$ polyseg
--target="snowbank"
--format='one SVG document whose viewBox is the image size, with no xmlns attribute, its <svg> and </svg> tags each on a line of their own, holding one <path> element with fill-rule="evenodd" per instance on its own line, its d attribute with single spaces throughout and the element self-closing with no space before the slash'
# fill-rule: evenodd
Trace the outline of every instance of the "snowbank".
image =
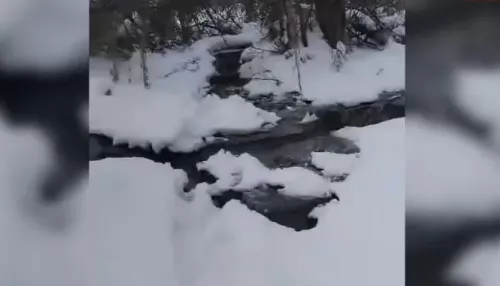
<svg viewBox="0 0 500 286">
<path fill-rule="evenodd" d="M 107 135 L 114 138 L 116 142 L 145 146 L 151 145 L 156 151 L 166 146 L 177 151 L 190 151 L 204 144 L 204 138 L 218 132 L 228 132 L 235 133 L 256 131 L 265 125 L 271 126 L 280 119 L 273 113 L 262 110 L 236 96 L 225 99 L 212 95 L 205 95 L 209 76 L 215 72 L 212 62 L 214 57 L 209 53 L 227 44 L 250 43 L 258 38 L 258 30 L 246 25 L 241 35 L 204 38 L 184 50 L 170 51 L 165 55 L 153 54 L 148 56 L 148 64 L 152 86 L 149 90 L 143 89 L 139 60 L 136 54 L 129 63 L 123 63 L 121 67 L 121 81 L 116 84 L 111 83 L 109 72 L 111 62 L 101 59 L 92 59 L 90 67 L 90 101 L 89 124 L 90 132 Z M 103 96 L 107 91 L 111 92 L 111 96 Z"/>
<path fill-rule="evenodd" d="M 323 174 L 327 176 L 332 176 L 346 174 L 350 173 L 356 163 L 357 155 L 353 154 L 338 154 L 326 152 L 313 152 L 311 155 L 311 163 L 315 166 L 323 170 Z"/>
<path fill-rule="evenodd" d="M 399 286 L 404 284 L 404 118 L 364 128 L 350 128 L 338 133 L 357 139 L 362 151 L 358 164 L 344 183 L 332 183 L 333 187 L 340 192 L 341 202 L 329 204 L 316 210 L 314 214 L 320 218 L 318 226 L 310 231 L 296 232 L 273 223 L 237 202 L 229 202 L 221 211 L 213 207 L 207 194 L 210 186 L 203 184 L 198 185 L 191 202 L 178 205 L 177 217 L 179 230 L 176 234 L 179 281 L 181 285 L 200 286 L 261 285 L 265 286 L 286 285 L 294 286 L 313 285 L 317 286 L 336 285 L 378 285 Z M 228 165 L 214 164 L 214 172 L 225 173 L 240 167 L 229 154 L 219 154 L 216 158 L 226 157 Z"/>
<path fill-rule="evenodd" d="M 173 257 L 174 247 L 172 243 L 174 227 L 173 215 L 175 203 L 187 178 L 182 171 L 173 170 L 168 164 L 158 164 L 145 159 L 129 158 L 125 159 L 108 159 L 90 163 L 90 182 L 88 190 L 80 197 L 81 207 L 72 240 L 86 285 L 104 286 L 119 285 L 125 286 L 140 285 L 158 286 L 167 284 L 177 286 Z"/>
<path fill-rule="evenodd" d="M 117 85 L 114 89 L 115 96 L 104 96 L 97 92 L 90 95 L 89 127 L 91 132 L 111 136 L 116 142 L 129 143 L 133 145 L 151 145 L 155 151 L 167 146 L 175 151 L 190 151 L 204 144 L 203 138 L 211 135 L 218 131 L 225 132 L 248 132 L 257 130 L 267 123 L 272 125 L 280 119 L 274 114 L 257 108 L 239 97 L 232 97 L 225 99 L 210 95 L 198 100 L 186 95 L 173 94 L 169 92 L 161 91 L 156 88 L 145 90 L 140 85 Z"/>
<path fill-rule="evenodd" d="M 197 98 L 205 95 L 209 86 L 208 80 L 211 75 L 215 74 L 215 68 L 213 65 L 214 58 L 211 53 L 228 45 L 237 45 L 248 44 L 260 40 L 260 35 L 259 31 L 254 24 L 244 24 L 241 34 L 213 37 L 208 37 L 200 40 L 188 47 L 168 50 L 165 54 L 147 54 L 147 65 L 152 86 L 160 90 L 166 91 L 170 94 L 188 95 Z M 142 84 L 142 73 L 139 53 L 135 53 L 129 61 L 120 64 L 121 83 L 125 84 L 129 83 L 140 85 Z M 112 66 L 111 62 L 100 58 L 92 58 L 90 61 L 90 72 L 91 78 L 96 77 L 103 79 L 110 79 L 109 71 L 111 70 Z"/>
<path fill-rule="evenodd" d="M 106 286 L 119 285 L 176 285 L 173 261 L 172 237 L 174 201 L 186 179 L 182 172 L 173 170 L 170 166 L 159 164 L 143 159 L 111 159 L 90 163 L 90 185 L 86 181 L 79 185 L 74 199 L 46 207 L 39 204 L 35 196 L 42 176 L 52 162 L 51 150 L 46 137 L 34 128 L 13 129 L 5 124 L 2 117 L 0 123 L 0 137 L 2 144 L 0 151 L 0 249 L 0 285 Z"/>
<path fill-rule="evenodd" d="M 180 171 L 173 170 L 170 166 L 136 158 L 107 159 L 90 163 L 90 182 L 85 191 L 76 196 L 70 227 L 63 232 L 56 232 L 42 227 L 34 217 L 27 216 L 14 198 L 15 193 L 2 186 L 0 226 L 3 234 L 0 239 L 1 255 L 0 282 L 6 285 L 16 284 L 71 285 L 86 286 L 137 285 L 208 286 L 261 285 L 265 286 L 286 285 L 294 286 L 367 285 L 371 284 L 397 286 L 404 284 L 404 118 L 364 128 L 350 128 L 338 131 L 339 135 L 355 139 L 362 151 L 346 182 L 330 184 L 339 194 L 342 202 L 332 203 L 313 211 L 320 219 L 318 226 L 311 231 L 297 232 L 274 223 L 236 202 L 230 202 L 222 209 L 215 208 L 209 198 L 208 185 L 198 184 L 193 197 L 183 201 L 180 195 L 187 176 Z M 218 159 L 227 164 L 213 164 L 222 172 L 252 165 L 258 172 L 259 166 L 249 157 L 235 157 L 222 152 L 210 160 Z M 44 141 L 28 140 L 26 136 L 1 138 L 8 140 L 11 149 L 0 150 L 6 156 L 16 154 L 25 156 L 26 152 L 12 152 L 19 147 L 34 151 Z M 44 168 L 44 158 L 39 161 L 27 160 L 16 161 L 22 169 L 16 168 L 18 175 L 38 172 Z M 289 169 L 282 169 L 292 178 L 286 178 L 285 185 L 299 177 Z M 0 172 L 2 183 L 8 182 L 3 176 L 13 174 Z"/>
<path fill-rule="evenodd" d="M 307 169 L 299 167 L 271 169 L 266 168 L 258 159 L 246 153 L 239 156 L 235 156 L 229 152 L 221 150 L 220 152 L 212 156 L 206 161 L 198 164 L 198 169 L 208 171 L 218 178 L 218 181 L 214 184 L 221 190 L 231 189 L 244 191 L 253 189 L 262 184 L 281 185 L 285 188 L 277 190 L 291 196 L 308 196 L 312 197 L 319 196 L 324 196 L 333 191 L 330 186 L 327 180 Z"/>
<path fill-rule="evenodd" d="M 315 105 L 342 103 L 347 104 L 353 104 L 365 101 L 375 100 L 380 92 L 403 89 L 405 85 L 405 46 L 391 41 L 384 50 L 380 51 L 365 49 L 355 49 L 339 72 L 333 65 L 331 49 L 322 38 L 320 32 L 309 33 L 309 47 L 300 49 L 301 57 L 306 63 L 300 63 L 302 89 L 304 98 L 312 100 Z M 255 51 L 244 54 L 246 62 L 240 68 L 241 77 L 255 78 L 245 86 L 251 96 L 257 96 L 261 94 L 275 94 L 280 95 L 288 92 L 299 91 L 295 61 L 293 57 L 287 59 L 284 55 L 272 55 L 268 52 Z"/>
</svg>

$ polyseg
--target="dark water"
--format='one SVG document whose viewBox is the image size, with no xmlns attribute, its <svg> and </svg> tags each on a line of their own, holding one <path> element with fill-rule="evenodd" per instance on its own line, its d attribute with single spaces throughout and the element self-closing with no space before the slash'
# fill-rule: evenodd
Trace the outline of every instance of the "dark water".
<svg viewBox="0 0 500 286">
<path fill-rule="evenodd" d="M 90 143 L 91 161 L 112 157 L 141 157 L 162 163 L 169 162 L 173 168 L 184 170 L 190 179 L 184 190 L 188 192 L 200 182 L 214 183 L 217 179 L 206 171 L 197 171 L 196 163 L 204 161 L 221 150 L 226 150 L 236 155 L 248 153 L 258 159 L 269 168 L 300 166 L 321 174 L 320 170 L 311 165 L 310 160 L 311 152 L 357 153 L 361 150 L 350 140 L 333 136 L 331 132 L 347 126 L 364 126 L 378 123 L 391 119 L 405 116 L 405 102 L 404 91 L 381 93 L 379 99 L 374 101 L 351 106 L 337 105 L 314 107 L 300 99 L 300 95 L 294 94 L 277 100 L 270 96 L 265 96 L 250 100 L 254 104 L 260 108 L 275 112 L 283 118 L 277 126 L 246 134 L 230 134 L 218 133 L 214 135 L 225 139 L 212 143 L 192 152 L 186 153 L 174 152 L 166 148 L 157 153 L 150 148 L 130 147 L 126 144 L 112 145 L 112 138 L 97 134 L 90 134 Z M 256 211 L 276 223 L 298 230 L 310 229 L 316 226 L 317 220 L 308 216 L 313 208 L 339 198 L 334 194 L 324 197 L 317 198 L 292 197 L 284 195 L 278 190 L 284 186 L 261 185 L 255 189 L 242 191 L 228 190 L 220 195 L 213 196 L 213 201 L 216 206 L 223 207 L 226 202 L 233 199 L 241 201 L 250 209 Z M 215 64 L 218 74 L 211 79 L 213 92 L 227 96 L 241 95 L 242 86 L 248 81 L 240 78 L 238 73 L 241 48 L 217 54 Z M 315 113 L 319 120 L 307 123 L 299 123 L 306 113 Z M 329 179 L 336 181 L 344 180 L 348 174 Z"/>
</svg>

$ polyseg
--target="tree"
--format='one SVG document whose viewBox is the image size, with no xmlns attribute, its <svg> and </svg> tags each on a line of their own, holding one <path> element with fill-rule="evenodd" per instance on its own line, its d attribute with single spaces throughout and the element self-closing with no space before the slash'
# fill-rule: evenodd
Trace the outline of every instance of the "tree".
<svg viewBox="0 0 500 286">
<path fill-rule="evenodd" d="M 340 41 L 347 45 L 346 24 L 345 5 L 343 0 L 314 0 L 316 8 L 315 11 L 317 21 L 326 41 L 332 49 L 337 49 L 337 43 Z"/>
</svg>

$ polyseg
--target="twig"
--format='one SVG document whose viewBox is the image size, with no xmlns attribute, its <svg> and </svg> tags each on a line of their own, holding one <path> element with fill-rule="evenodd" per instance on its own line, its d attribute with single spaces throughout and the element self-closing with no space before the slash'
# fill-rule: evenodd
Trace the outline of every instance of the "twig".
<svg viewBox="0 0 500 286">
<path fill-rule="evenodd" d="M 280 80 L 275 78 L 258 78 L 252 77 L 251 80 L 266 80 L 273 81 L 280 85 L 284 83 Z"/>
</svg>

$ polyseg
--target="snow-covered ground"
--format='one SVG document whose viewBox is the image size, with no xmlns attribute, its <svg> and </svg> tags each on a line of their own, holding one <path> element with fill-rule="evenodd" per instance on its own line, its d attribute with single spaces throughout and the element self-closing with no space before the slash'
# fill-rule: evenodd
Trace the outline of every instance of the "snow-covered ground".
<svg viewBox="0 0 500 286">
<path fill-rule="evenodd" d="M 201 99 L 195 99 L 185 94 L 177 94 L 154 87 L 147 91 L 141 85 L 131 86 L 116 85 L 113 90 L 118 94 L 110 97 L 91 93 L 89 123 L 91 132 L 111 136 L 117 143 L 122 142 L 142 146 L 152 145 L 156 151 L 167 146 L 172 150 L 181 151 L 190 151 L 204 143 L 203 138 L 211 135 L 218 131 L 235 132 L 247 132 L 257 130 L 267 124 L 271 126 L 277 122 L 279 118 L 274 114 L 257 108 L 240 97 L 233 97 L 222 99 L 213 95 L 209 95 Z"/>
<path fill-rule="evenodd" d="M 229 202 L 222 210 L 214 207 L 209 197 L 210 185 L 200 184 L 186 200 L 179 196 L 184 178 L 179 171 L 174 171 L 167 165 L 156 164 L 143 159 L 109 159 L 91 163 L 91 188 L 86 205 L 82 233 L 91 231 L 90 240 L 83 239 L 87 260 L 96 257 L 106 258 L 90 269 L 97 271 L 107 270 L 106 280 L 95 281 L 96 285 L 137 285 L 135 281 L 150 285 L 163 285 L 168 280 L 170 285 L 194 286 L 297 285 L 365 285 L 369 283 L 398 286 L 404 284 L 404 118 L 369 127 L 340 130 L 337 134 L 356 140 L 362 151 L 346 182 L 329 184 L 339 193 L 342 202 L 329 204 L 314 211 L 314 215 L 320 218 L 318 226 L 310 231 L 298 232 L 273 223 L 237 202 Z M 227 166 L 217 165 L 214 161 L 230 154 L 218 154 L 208 160 L 207 165 L 220 166 L 217 172 L 226 174 L 242 169 L 256 167 L 250 158 L 232 164 L 229 157 Z M 283 170 L 283 178 L 295 181 L 296 172 Z M 115 259 L 115 250 L 120 252 Z M 302 185 L 314 183 L 306 181 Z"/>
<path fill-rule="evenodd" d="M 355 48 L 353 52 L 348 55 L 348 59 L 339 72 L 333 64 L 332 51 L 323 39 L 320 32 L 308 34 L 309 46 L 300 50 L 300 57 L 302 61 L 299 65 L 303 97 L 312 101 L 316 105 L 333 104 L 337 103 L 354 104 L 361 102 L 375 100 L 380 92 L 404 89 L 405 77 L 405 46 L 391 41 L 383 51 Z M 245 86 L 251 96 L 273 93 L 278 95 L 288 92 L 299 91 L 297 71 L 294 58 L 283 55 L 274 55 L 263 50 L 270 49 L 269 44 L 265 42 L 255 48 L 249 48 L 242 57 L 247 61 L 241 66 L 240 71 L 242 77 L 255 79 Z M 280 81 L 280 84 L 276 84 L 276 80 Z"/>
<path fill-rule="evenodd" d="M 168 164 L 159 164 L 141 158 L 113 159 L 90 162 L 90 184 L 71 201 L 73 207 L 51 215 L 68 216 L 72 223 L 67 228 L 56 231 L 40 224 L 40 213 L 30 213 L 15 196 L 12 178 L 40 171 L 50 158 L 39 158 L 39 164 L 33 164 L 33 160 L 17 160 L 23 167 L 0 173 L 11 176 L 2 177 L 0 231 L 5 234 L 0 241 L 1 253 L 0 284 L 109 286 L 114 285 L 182 286 L 241 285 L 365 285 L 369 283 L 399 286 L 404 282 L 404 118 L 362 128 L 349 128 L 338 131 L 336 136 L 345 136 L 356 141 L 362 150 L 353 166 L 342 161 L 336 170 L 350 172 L 348 179 L 341 183 L 329 183 L 341 198 L 341 202 L 331 203 L 314 211 L 314 215 L 320 218 L 318 226 L 311 231 L 297 232 L 273 223 L 237 202 L 230 202 L 222 210 L 214 207 L 209 197 L 208 185 L 200 184 L 189 198 L 181 194 L 187 176 L 181 171 L 172 169 Z M 10 149 L 1 149 L 15 161 L 12 154 L 26 155 L 11 149 L 22 148 L 34 151 L 32 159 L 46 146 L 43 137 L 18 133 L 2 128 L 2 137 Z M 26 181 L 26 192 L 33 191 L 33 185 Z M 248 166 L 248 160 L 242 166 L 230 165 L 229 169 Z M 283 177 L 297 175 L 283 170 Z"/>
<path fill-rule="evenodd" d="M 202 39 L 184 50 L 171 50 L 164 55 L 154 54 L 148 55 L 148 64 L 152 86 L 149 90 L 145 90 L 142 85 L 141 72 L 138 54 L 120 67 L 122 81 L 112 85 L 110 76 L 111 62 L 101 59 L 90 59 L 90 87 L 89 124 L 90 132 L 107 135 L 114 138 L 116 142 L 125 142 L 134 145 L 145 146 L 152 145 L 154 149 L 160 149 L 166 146 L 173 150 L 190 151 L 210 140 L 209 136 L 217 132 L 248 132 L 260 129 L 265 125 L 272 126 L 280 119 L 274 114 L 257 108 L 240 97 L 233 97 L 224 99 L 211 95 L 206 96 L 209 77 L 216 72 L 212 64 L 214 59 L 210 52 L 226 44 L 235 45 L 257 41 L 259 37 L 258 30 L 250 25 L 246 25 L 241 34 L 235 36 L 215 37 Z M 107 90 L 111 90 L 112 96 L 103 96 Z"/>
<path fill-rule="evenodd" d="M 212 52 L 226 45 L 240 45 L 246 43 L 260 48 L 270 46 L 268 42 L 262 41 L 259 29 L 253 24 L 245 24 L 242 33 L 234 36 L 214 37 L 205 38 L 182 50 L 169 50 L 165 55 L 155 54 L 148 55 L 148 65 L 152 87 L 147 91 L 142 87 L 141 72 L 138 55 L 134 55 L 130 61 L 121 64 L 121 81 L 116 84 L 111 84 L 109 72 L 112 63 L 103 59 L 91 58 L 90 73 L 90 110 L 89 123 L 91 132 L 107 135 L 120 142 L 146 146 L 151 144 L 155 150 L 167 146 L 172 150 L 191 151 L 210 141 L 210 136 L 218 131 L 235 133 L 255 131 L 265 126 L 271 127 L 280 120 L 274 113 L 262 110 L 245 101 L 239 95 L 221 100 L 218 96 L 207 95 L 209 86 L 208 78 L 215 73 Z M 331 50 L 317 31 L 309 34 L 310 47 L 301 49 L 300 53 L 305 62 L 300 65 L 304 98 L 312 100 L 315 105 L 338 103 L 353 104 L 376 99 L 380 91 L 404 89 L 404 46 L 393 42 L 384 50 L 355 49 L 339 72 L 332 65 Z M 241 77 L 255 78 L 244 87 L 253 96 L 272 92 L 279 96 L 288 91 L 298 91 L 297 77 L 293 59 L 250 48 L 243 52 L 242 58 L 246 61 L 240 68 Z M 274 81 L 261 79 L 271 77 L 283 82 L 278 87 Z M 113 95 L 107 97 L 103 95 L 109 89 Z"/>
</svg>

